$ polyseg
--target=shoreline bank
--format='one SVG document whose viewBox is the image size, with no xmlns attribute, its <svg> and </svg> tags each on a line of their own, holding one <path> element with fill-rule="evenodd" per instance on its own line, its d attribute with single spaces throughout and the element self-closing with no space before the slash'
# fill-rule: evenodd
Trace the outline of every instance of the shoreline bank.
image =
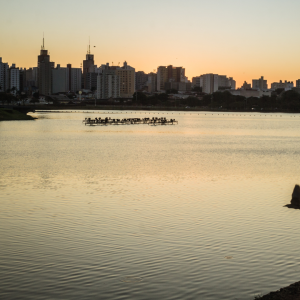
<svg viewBox="0 0 300 300">
<path fill-rule="evenodd" d="M 182 112 L 206 112 L 211 113 L 209 112 L 230 113 L 269 113 L 267 114 L 274 113 L 280 113 L 299 114 L 300 112 L 291 111 L 267 110 L 257 111 L 259 110 L 234 110 L 218 109 L 196 108 L 187 108 L 165 107 L 150 107 L 128 106 L 99 106 L 101 105 L 94 106 L 90 105 L 86 106 L 53 106 L 47 105 L 47 107 L 41 106 L 31 106 L 37 111 L 63 110 L 71 111 L 82 110 L 108 110 L 131 111 L 172 111 L 177 112 L 175 111 Z"/>
<path fill-rule="evenodd" d="M 298 282 L 296 282 L 286 287 L 280 289 L 274 292 L 271 292 L 265 295 L 261 296 L 257 296 L 253 299 L 256 300 L 299 300 L 300 298 L 300 281 Z"/>
<path fill-rule="evenodd" d="M 8 121 L 25 120 L 34 120 L 37 119 L 33 117 L 26 114 L 25 114 L 13 109 L 10 109 L 0 108 L 0 121 Z"/>
</svg>

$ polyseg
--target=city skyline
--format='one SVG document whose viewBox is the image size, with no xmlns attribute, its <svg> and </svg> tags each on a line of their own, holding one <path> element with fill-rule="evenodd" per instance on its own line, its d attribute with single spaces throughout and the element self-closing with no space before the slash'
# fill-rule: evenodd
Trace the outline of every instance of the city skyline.
<svg viewBox="0 0 300 300">
<path fill-rule="evenodd" d="M 284 6 L 280 0 L 252 1 L 250 5 L 247 1 L 216 1 L 212 3 L 190 0 L 184 2 L 178 1 L 153 1 L 150 6 L 149 2 L 130 0 L 126 1 L 114 0 L 109 2 L 89 0 L 84 2 L 67 0 L 46 2 L 33 0 L 25 2 L 17 0 L 5 1 L 3 8 L 3 17 L 0 21 L 1 28 L 6 28 L 0 32 L 1 42 L 0 55 L 4 61 L 25 68 L 36 66 L 43 33 L 45 31 L 45 47 L 50 53 L 52 61 L 65 67 L 68 63 L 79 68 L 86 54 L 89 37 L 91 38 L 91 50 L 95 57 L 95 64 L 100 65 L 108 62 L 115 65 L 126 61 L 138 71 L 151 72 L 159 66 L 173 65 L 185 67 L 188 80 L 205 73 L 228 74 L 237 81 L 237 87 L 263 75 L 270 82 L 277 82 L 281 80 L 295 81 L 300 78 L 300 62 L 298 58 L 299 41 L 297 39 L 297 30 L 299 23 L 297 12 L 300 7 L 300 3 L 294 0 L 285 1 Z"/>
</svg>

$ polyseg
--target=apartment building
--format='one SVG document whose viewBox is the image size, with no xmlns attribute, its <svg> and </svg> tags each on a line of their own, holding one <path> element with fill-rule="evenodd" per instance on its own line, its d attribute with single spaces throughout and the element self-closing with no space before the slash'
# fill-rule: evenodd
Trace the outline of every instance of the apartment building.
<svg viewBox="0 0 300 300">
<path fill-rule="evenodd" d="M 69 84 L 70 84 L 69 88 L 70 92 L 76 92 L 80 90 L 81 90 L 82 80 L 81 82 L 82 76 L 82 72 L 81 68 L 71 68 L 70 71 L 70 75 Z"/>
<path fill-rule="evenodd" d="M 38 86 L 38 68 L 36 67 L 32 67 L 34 68 L 25 69 L 24 72 L 24 90 L 28 91 L 32 91 L 34 89 Z"/>
<path fill-rule="evenodd" d="M 148 78 L 147 82 L 148 92 L 151 93 L 155 93 L 157 90 L 157 74 L 152 72 L 148 74 Z"/>
<path fill-rule="evenodd" d="M 69 91 L 69 68 L 65 68 L 60 66 L 60 64 L 57 64 L 57 67 L 52 69 L 52 92 L 53 94 L 60 93 L 65 93 Z"/>
<path fill-rule="evenodd" d="M 227 77 L 228 76 L 209 73 L 210 74 L 205 74 L 201 75 L 199 80 L 200 82 L 200 87 L 202 87 L 202 92 L 209 94 L 210 94 L 219 90 L 230 89 L 235 89 L 236 87 L 236 81 L 231 77 L 227 78 Z"/>
<path fill-rule="evenodd" d="M 135 90 L 139 90 L 143 88 L 145 86 L 146 86 L 148 79 L 148 74 L 146 74 L 146 73 L 142 71 L 137 71 L 139 72 L 135 72 Z"/>
<path fill-rule="evenodd" d="M 0 57 L 0 92 L 5 92 L 8 88 L 9 90 L 9 67 L 8 63 L 3 63 L 2 61 L 2 57 Z"/>
<path fill-rule="evenodd" d="M 195 76 L 197 77 L 193 77 L 192 80 L 192 86 L 195 87 L 199 87 L 203 86 L 201 84 L 201 76 Z"/>
<path fill-rule="evenodd" d="M 286 81 L 285 79 L 284 83 L 281 79 L 279 82 L 275 82 L 271 83 L 271 89 L 275 90 L 279 88 L 282 88 L 286 90 L 290 90 L 294 87 L 294 83 L 292 82 Z"/>
<path fill-rule="evenodd" d="M 250 83 L 248 84 L 245 80 L 241 88 L 245 90 L 247 90 L 251 89 L 251 84 Z"/>
<path fill-rule="evenodd" d="M 18 67 L 17 69 L 15 64 L 11 64 L 13 65 L 9 68 L 9 87 L 11 90 L 14 89 L 13 93 L 16 94 L 16 92 L 20 90 L 20 71 Z"/>
<path fill-rule="evenodd" d="M 116 70 L 110 69 L 106 69 L 97 75 L 97 99 L 107 99 L 112 97 L 113 98 L 119 98 L 120 96 L 120 76 L 116 75 Z"/>
<path fill-rule="evenodd" d="M 185 74 L 185 69 L 181 67 L 174 67 L 171 65 L 167 66 L 159 66 L 157 70 L 157 90 L 160 91 L 164 91 L 165 89 L 165 84 L 168 82 L 184 82 L 186 81 Z"/>
<path fill-rule="evenodd" d="M 266 81 L 262 75 L 260 79 L 253 79 L 252 82 L 252 89 L 262 90 L 266 90 L 268 89 L 267 80 Z"/>
<path fill-rule="evenodd" d="M 127 64 L 126 60 L 121 67 L 115 67 L 113 66 L 109 68 L 117 70 L 116 71 L 116 75 L 120 77 L 120 97 L 125 98 L 132 98 L 133 95 L 135 91 L 135 69 Z"/>
</svg>

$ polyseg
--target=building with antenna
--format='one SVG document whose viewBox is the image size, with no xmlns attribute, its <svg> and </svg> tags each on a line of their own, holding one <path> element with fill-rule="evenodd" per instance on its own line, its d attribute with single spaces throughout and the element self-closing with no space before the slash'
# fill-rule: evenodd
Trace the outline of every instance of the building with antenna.
<svg viewBox="0 0 300 300">
<path fill-rule="evenodd" d="M 50 55 L 48 55 L 48 50 L 45 50 L 44 43 L 44 36 L 43 38 L 43 44 L 40 51 L 40 55 L 38 57 L 38 85 L 39 93 L 43 95 L 50 95 L 52 91 L 51 90 L 52 86 L 51 81 L 51 71 L 53 67 L 54 69 L 54 62 L 50 62 Z"/>
<path fill-rule="evenodd" d="M 83 71 L 82 69 L 83 77 L 83 85 L 84 89 L 90 89 L 90 83 L 92 79 L 93 76 L 87 76 L 88 73 L 93 73 L 95 72 L 94 61 L 94 56 L 90 51 L 90 42 L 89 44 L 86 56 L 86 60 L 83 60 Z M 97 82 L 97 77 L 96 80 Z"/>
</svg>

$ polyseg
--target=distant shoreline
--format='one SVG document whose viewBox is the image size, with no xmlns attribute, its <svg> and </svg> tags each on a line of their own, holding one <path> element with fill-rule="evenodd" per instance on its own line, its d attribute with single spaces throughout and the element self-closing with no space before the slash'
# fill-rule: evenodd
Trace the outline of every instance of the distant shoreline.
<svg viewBox="0 0 300 300">
<path fill-rule="evenodd" d="M 189 107 L 188 108 L 182 107 L 162 107 L 154 106 L 150 107 L 142 106 L 132 106 L 110 105 L 96 105 L 98 106 L 90 105 L 81 106 L 79 105 L 23 105 L 17 107 L 13 106 L 5 105 L 7 106 L 0 106 L 0 110 L 3 109 L 13 109 L 17 110 L 21 109 L 28 112 L 35 112 L 33 111 L 42 112 L 58 112 L 67 111 L 71 112 L 76 111 L 114 111 L 148 111 L 171 112 L 194 112 L 217 113 L 244 113 L 251 114 L 255 113 L 260 114 L 299 114 L 300 112 L 287 110 L 261 110 L 263 111 L 255 110 L 236 110 L 216 109 L 212 109 L 199 107 L 195 108 Z"/>
<path fill-rule="evenodd" d="M 152 106 L 154 107 L 136 106 L 118 106 L 114 105 L 110 106 L 104 106 L 100 105 L 94 106 L 90 105 L 84 106 L 69 106 L 59 105 L 61 106 L 53 105 L 38 105 L 34 106 L 29 106 L 37 111 L 63 110 L 73 111 L 80 110 L 109 110 L 132 111 L 167 111 L 190 112 L 206 112 L 211 113 L 209 112 L 230 113 L 269 113 L 267 114 L 274 113 L 288 113 L 299 114 L 300 112 L 291 111 L 267 110 L 260 111 L 256 110 L 251 111 L 247 110 L 236 110 L 216 109 L 200 108 L 166 107 L 158 107 Z"/>
</svg>

